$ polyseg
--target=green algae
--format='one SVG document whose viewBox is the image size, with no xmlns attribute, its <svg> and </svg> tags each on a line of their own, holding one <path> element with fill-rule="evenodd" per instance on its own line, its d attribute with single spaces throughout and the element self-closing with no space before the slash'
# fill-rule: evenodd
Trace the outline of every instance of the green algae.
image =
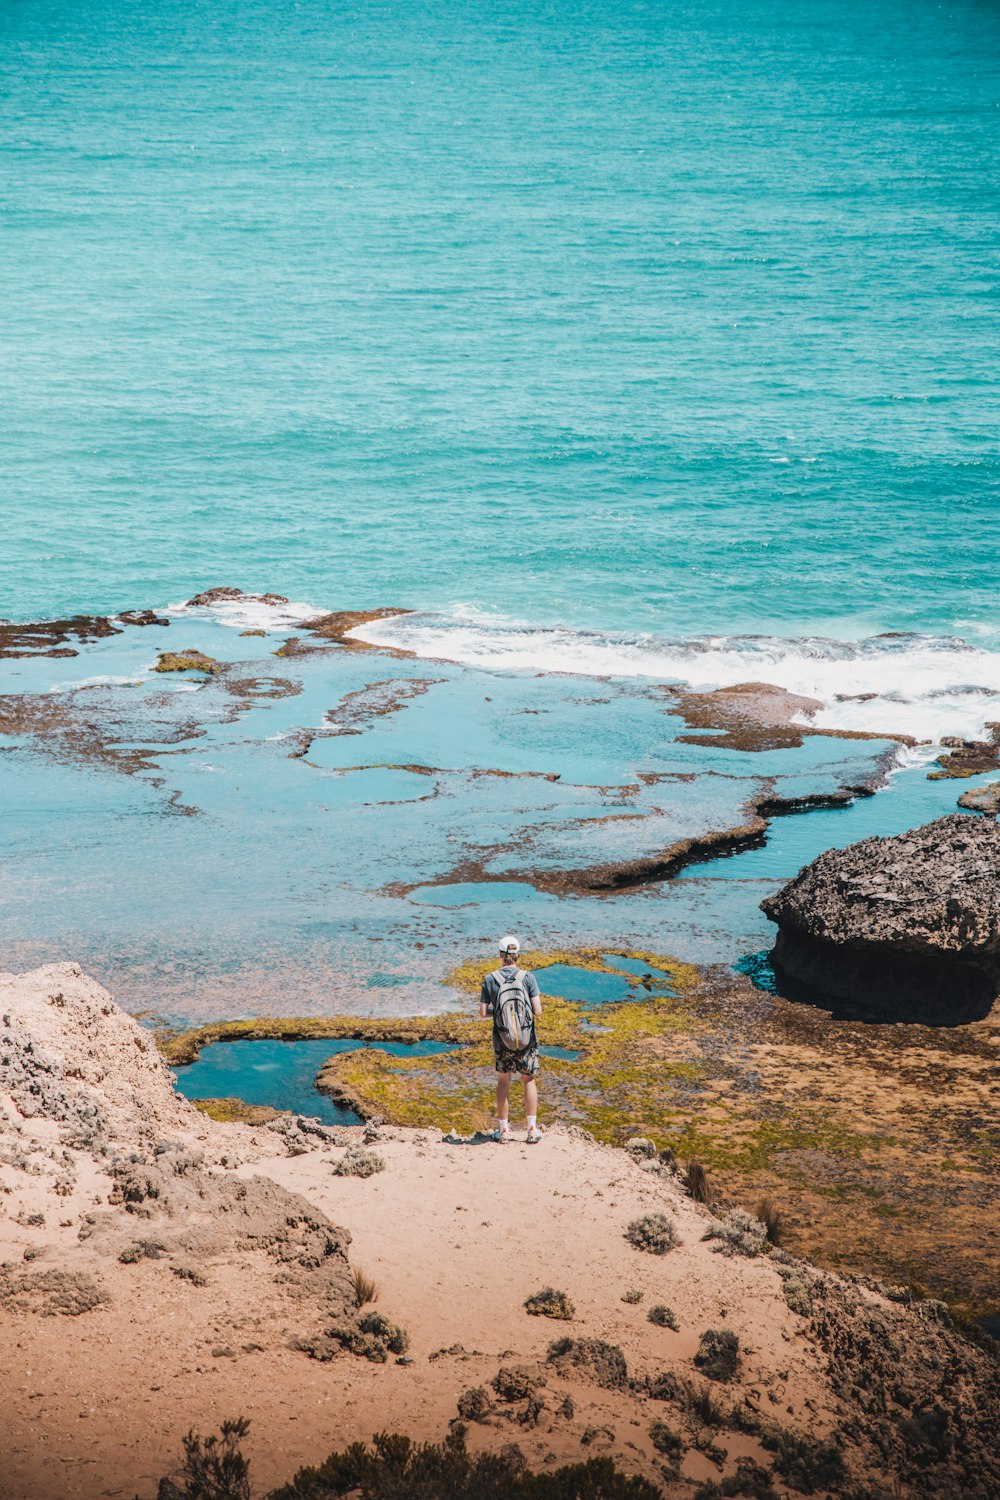
<svg viewBox="0 0 1000 1500">
<path fill-rule="evenodd" d="M 254 1125 L 263 1124 L 279 1117 L 282 1112 L 267 1106 L 249 1105 L 239 1099 L 231 1097 L 191 1101 L 198 1110 L 212 1119 L 224 1123 L 240 1123 Z"/>
</svg>

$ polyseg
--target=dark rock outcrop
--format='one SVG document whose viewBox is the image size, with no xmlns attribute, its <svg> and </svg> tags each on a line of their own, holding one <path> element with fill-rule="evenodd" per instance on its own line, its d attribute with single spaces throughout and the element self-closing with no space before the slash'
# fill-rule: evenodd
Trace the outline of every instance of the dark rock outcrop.
<svg viewBox="0 0 1000 1500">
<path fill-rule="evenodd" d="M 896 837 L 867 839 L 842 850 L 828 850 L 760 906 L 780 928 L 772 957 L 782 991 L 791 999 L 821 999 L 840 1015 L 861 1019 L 955 1025 L 986 1017 L 1000 989 L 1000 828 L 991 820 L 955 813 Z"/>
</svg>

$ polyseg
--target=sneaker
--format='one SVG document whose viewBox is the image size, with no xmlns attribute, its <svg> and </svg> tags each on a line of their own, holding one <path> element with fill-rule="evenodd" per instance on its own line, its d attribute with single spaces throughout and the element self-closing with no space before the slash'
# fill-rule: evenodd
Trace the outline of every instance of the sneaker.
<svg viewBox="0 0 1000 1500">
<path fill-rule="evenodd" d="M 512 1139 L 511 1133 L 509 1127 L 505 1129 L 498 1127 L 493 1133 L 491 1138 L 497 1143 L 506 1144 L 510 1143 Z"/>
<path fill-rule="evenodd" d="M 525 1139 L 526 1144 L 535 1144 L 541 1141 L 542 1137 L 541 1131 L 537 1127 L 533 1127 L 528 1132 Z"/>
</svg>

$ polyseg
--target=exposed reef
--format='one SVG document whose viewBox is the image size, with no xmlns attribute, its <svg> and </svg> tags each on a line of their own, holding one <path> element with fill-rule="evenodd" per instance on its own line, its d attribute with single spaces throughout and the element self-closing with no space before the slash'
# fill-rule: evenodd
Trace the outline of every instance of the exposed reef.
<svg viewBox="0 0 1000 1500">
<path fill-rule="evenodd" d="M 57 620 L 21 624 L 0 621 L 0 658 L 74 657 L 79 654 L 70 641 L 81 645 L 121 633 L 122 626 L 168 626 L 170 621 L 150 610 L 128 610 L 115 617 L 79 615 Z"/>
<path fill-rule="evenodd" d="M 608 895 L 669 880 L 687 866 L 737 854 L 764 845 L 771 820 L 816 809 L 848 806 L 857 799 L 870 796 L 883 785 L 895 760 L 895 751 L 889 750 L 873 760 L 866 779 L 823 792 L 787 797 L 775 792 L 773 778 L 758 784 L 761 790 L 744 805 L 745 821 L 730 827 L 713 829 L 678 840 L 657 853 L 576 868 L 553 868 L 529 864 L 509 869 L 493 869 L 491 861 L 510 852 L 506 844 L 483 850 L 477 857 L 463 860 L 447 873 L 432 880 L 408 883 L 398 882 L 386 888 L 387 894 L 408 894 L 419 886 L 428 888 L 471 883 L 528 883 L 541 892 L 559 895 L 583 894 Z M 591 826 L 627 821 L 640 822 L 641 814 L 630 811 L 610 813 L 592 820 Z M 661 780 L 686 780 L 684 776 L 658 778 L 645 774 L 641 783 L 647 787 Z M 624 802 L 638 790 L 638 785 L 616 789 Z M 518 841 L 518 849 L 530 853 L 530 831 Z M 480 771 L 472 775 L 505 775 L 501 772 Z M 559 780 L 558 774 L 548 773 L 545 780 Z"/>
<path fill-rule="evenodd" d="M 222 671 L 222 664 L 198 650 L 192 648 L 178 652 L 164 652 L 158 654 L 158 659 L 152 670 L 158 673 L 197 671 L 216 676 Z"/>
<path fill-rule="evenodd" d="M 958 800 L 959 806 L 967 810 L 984 814 L 996 818 L 1000 812 L 1000 781 L 994 781 L 986 785 L 968 790 L 960 795 Z"/>
<path fill-rule="evenodd" d="M 986 1017 L 1000 988 L 1000 830 L 993 821 L 955 813 L 893 838 L 871 837 L 845 849 L 827 851 L 760 907 L 780 928 L 772 959 L 780 977 L 843 1003 L 856 1016 L 954 1025 Z"/>
<path fill-rule="evenodd" d="M 805 736 L 824 735 L 853 740 L 893 739 L 902 744 L 913 745 L 916 741 L 906 735 L 830 729 L 800 722 L 802 716 L 810 720 L 824 705 L 818 700 L 805 697 L 764 681 L 737 684 L 705 692 L 680 692 L 671 706 L 690 728 L 707 732 L 679 736 L 680 742 L 716 748 L 758 752 L 801 747 Z"/>
<path fill-rule="evenodd" d="M 989 732 L 989 739 L 982 741 L 971 741 L 952 737 L 944 738 L 940 743 L 951 753 L 939 757 L 936 763 L 939 769 L 928 773 L 930 779 L 961 779 L 1000 769 L 1000 723 L 987 722 L 985 727 Z"/>
<path fill-rule="evenodd" d="M 351 638 L 348 632 L 370 621 L 392 618 L 409 613 L 407 609 L 388 607 L 370 610 L 329 612 L 303 621 L 300 628 L 308 633 L 308 638 L 290 636 L 274 654 L 286 657 L 302 657 L 335 647 L 340 649 L 380 654 L 399 659 L 412 658 L 416 653 L 405 649 L 374 646 L 364 641 Z"/>
</svg>

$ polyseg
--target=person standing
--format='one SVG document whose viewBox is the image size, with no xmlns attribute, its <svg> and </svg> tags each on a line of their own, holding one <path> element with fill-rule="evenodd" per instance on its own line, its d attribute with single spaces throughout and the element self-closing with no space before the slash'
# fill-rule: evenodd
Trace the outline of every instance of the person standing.
<svg viewBox="0 0 1000 1500">
<path fill-rule="evenodd" d="M 506 935 L 499 941 L 500 967 L 486 976 L 482 983 L 480 999 L 480 1017 L 493 1017 L 493 1044 L 497 1077 L 496 1096 L 498 1128 L 493 1137 L 500 1143 L 509 1143 L 511 1139 L 509 1124 L 509 1099 L 512 1076 L 516 1073 L 523 1078 L 527 1127 L 526 1144 L 536 1144 L 542 1139 L 537 1124 L 537 1079 L 539 1057 L 535 1018 L 542 1015 L 542 1007 L 538 984 L 532 972 L 517 967 L 521 944 L 514 935 Z"/>
</svg>

